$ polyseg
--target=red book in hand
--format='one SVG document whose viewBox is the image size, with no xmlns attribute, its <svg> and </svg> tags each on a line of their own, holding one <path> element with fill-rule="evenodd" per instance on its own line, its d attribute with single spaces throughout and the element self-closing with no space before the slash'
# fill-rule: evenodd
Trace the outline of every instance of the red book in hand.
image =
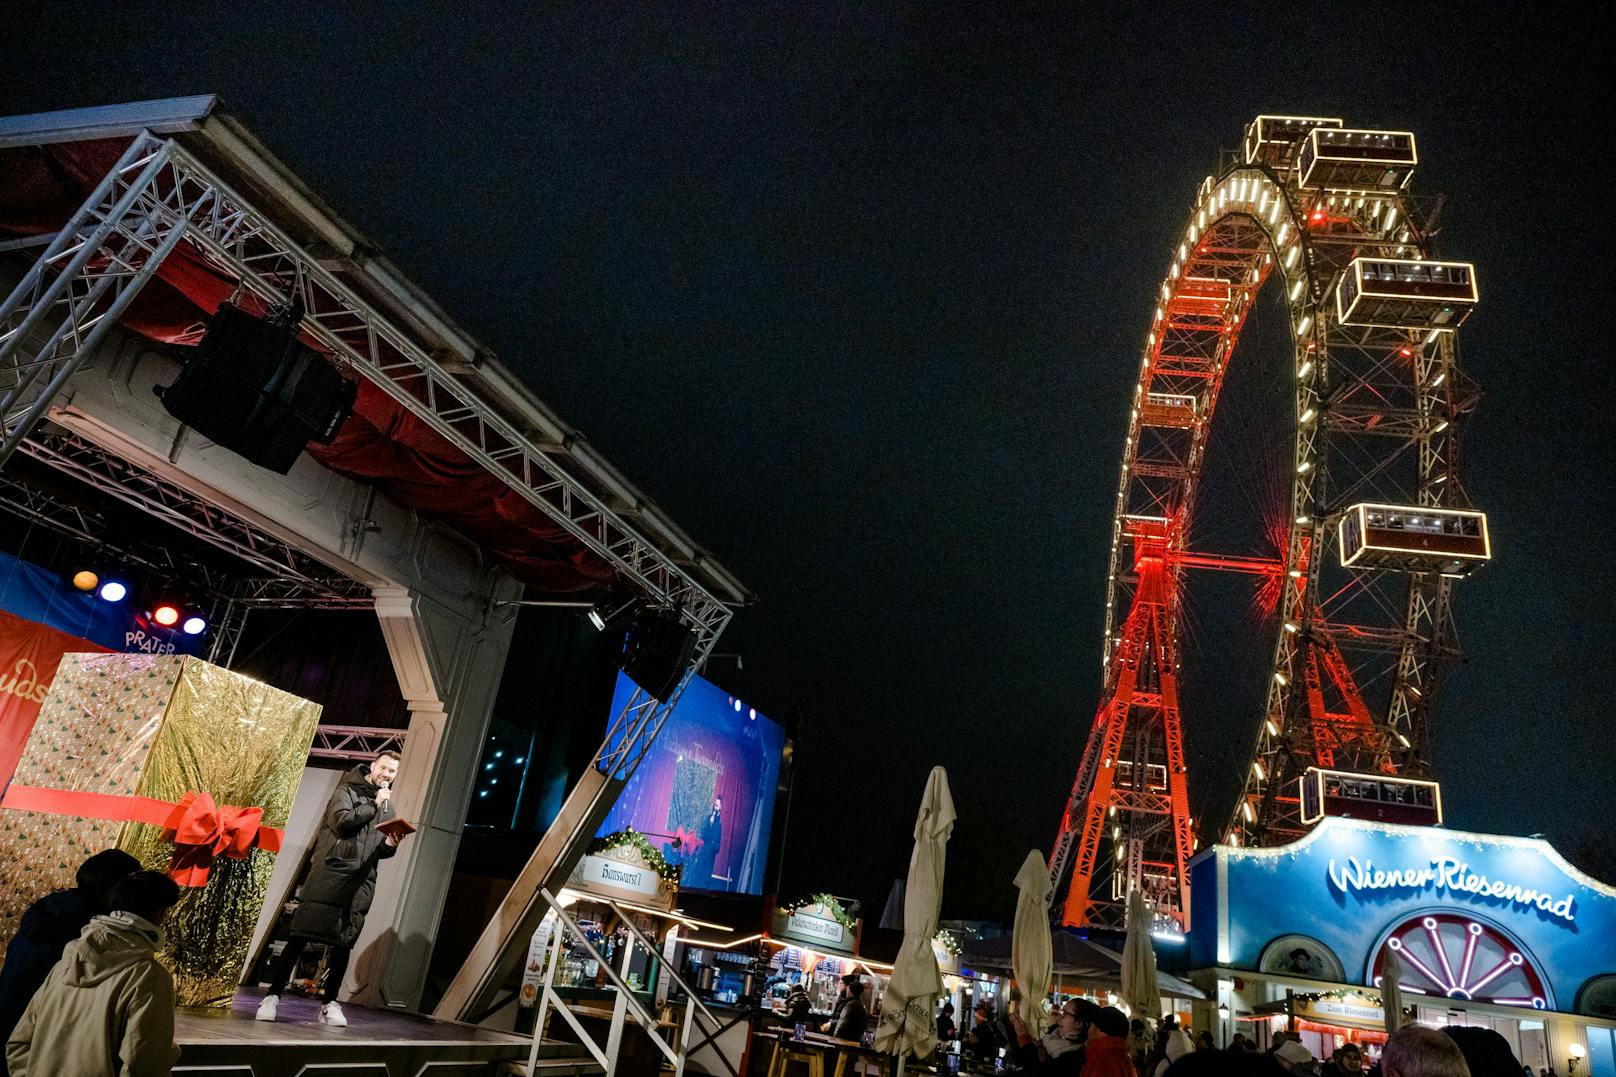
<svg viewBox="0 0 1616 1077">
<path fill-rule="evenodd" d="M 383 834 L 396 840 L 400 840 L 405 836 L 415 832 L 418 828 L 402 818 L 395 817 L 377 824 L 376 829 Z"/>
</svg>

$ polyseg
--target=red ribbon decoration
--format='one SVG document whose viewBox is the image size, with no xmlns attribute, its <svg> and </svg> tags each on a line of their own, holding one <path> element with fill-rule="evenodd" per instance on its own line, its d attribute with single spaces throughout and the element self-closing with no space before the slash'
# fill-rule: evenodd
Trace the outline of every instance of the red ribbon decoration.
<svg viewBox="0 0 1616 1077">
<path fill-rule="evenodd" d="M 704 841 L 695 832 L 687 831 L 681 826 L 676 826 L 674 836 L 674 844 L 684 852 L 692 853 L 698 850 Z"/>
<path fill-rule="evenodd" d="M 163 840 L 175 843 L 168 875 L 183 887 L 205 887 L 213 861 L 221 855 L 231 859 L 244 860 L 254 847 L 278 853 L 285 833 L 280 829 L 261 826 L 262 807 L 217 807 L 210 793 L 188 792 L 176 803 L 147 798 L 13 785 L 0 800 L 0 807 L 78 817 L 143 823 L 164 828 Z"/>
</svg>

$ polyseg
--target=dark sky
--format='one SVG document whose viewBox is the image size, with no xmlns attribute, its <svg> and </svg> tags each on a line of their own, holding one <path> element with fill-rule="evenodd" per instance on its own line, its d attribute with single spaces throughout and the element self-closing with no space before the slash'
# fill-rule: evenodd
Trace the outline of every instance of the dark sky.
<svg viewBox="0 0 1616 1077">
<path fill-rule="evenodd" d="M 1352 125 L 1414 129 L 1422 151 L 1416 191 L 1447 193 L 1438 251 L 1477 263 L 1484 304 L 1461 335 L 1465 366 L 1487 392 L 1466 443 L 1465 480 L 1492 522 L 1497 561 L 1458 589 L 1458 621 L 1469 661 L 1444 682 L 1435 747 L 1452 825 L 1509 833 L 1546 832 L 1569 847 L 1616 815 L 1611 775 L 1613 378 L 1605 325 L 1612 290 L 1609 110 L 1596 100 L 1613 42 L 1575 14 L 1445 6 L 1155 5 L 1133 22 L 1102 22 L 1049 3 L 1018 13 L 843 5 L 521 10 L 515 5 L 285 7 L 244 22 L 235 5 L 55 6 L 6 44 L 0 104 L 9 113 L 216 91 L 284 158 L 765 599 L 736 618 L 714 676 L 774 715 L 800 707 L 805 723 L 784 890 L 826 889 L 876 902 L 905 865 L 914 807 L 930 765 L 948 766 L 961 819 L 951 849 L 946 915 L 1004 915 L 1012 905 L 1011 877 L 1028 847 L 1048 848 L 1098 694 L 1106 539 L 1132 381 L 1157 286 L 1198 184 L 1257 112 L 1341 115 Z M 1185 676 L 1205 703 L 1185 718 L 1197 810 L 1226 814 L 1258 717 L 1199 660 L 1258 648 L 1239 600 L 1201 602 Z M 1233 464 L 1287 451 L 1288 430 L 1259 431 L 1218 450 Z M 1237 526 L 1251 490 L 1231 489 L 1220 512 Z M 1252 415 L 1263 414 L 1262 379 L 1250 378 Z"/>
</svg>

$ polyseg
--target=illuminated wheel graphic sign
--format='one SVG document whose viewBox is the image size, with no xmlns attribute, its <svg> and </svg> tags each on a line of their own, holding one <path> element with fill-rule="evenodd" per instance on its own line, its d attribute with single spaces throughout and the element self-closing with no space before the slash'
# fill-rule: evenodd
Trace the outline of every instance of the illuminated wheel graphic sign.
<svg viewBox="0 0 1616 1077">
<path fill-rule="evenodd" d="M 1380 987 L 1387 953 L 1396 953 L 1403 967 L 1402 990 L 1411 993 L 1547 1010 L 1549 1003 L 1544 981 L 1517 944 L 1497 928 L 1462 915 L 1437 912 L 1414 918 L 1399 925 L 1386 937 L 1371 966 L 1373 986 Z"/>
</svg>

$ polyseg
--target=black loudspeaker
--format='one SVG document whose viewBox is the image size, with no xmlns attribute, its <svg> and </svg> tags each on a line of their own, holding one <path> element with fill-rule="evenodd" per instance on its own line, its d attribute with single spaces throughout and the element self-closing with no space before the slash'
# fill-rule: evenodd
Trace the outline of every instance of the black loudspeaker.
<svg viewBox="0 0 1616 1077">
<path fill-rule="evenodd" d="M 622 669 L 634 682 L 660 702 L 667 702 L 690 665 L 695 645 L 695 633 L 670 611 L 642 608 L 636 612 L 628 630 L 621 662 Z"/>
<path fill-rule="evenodd" d="M 212 318 L 200 344 L 192 350 L 176 382 L 156 392 L 169 414 L 214 442 L 267 469 L 286 474 L 309 442 L 329 443 L 354 406 L 358 383 L 345 378 L 331 363 L 299 341 L 294 328 L 250 315 L 231 304 L 223 304 Z"/>
</svg>

